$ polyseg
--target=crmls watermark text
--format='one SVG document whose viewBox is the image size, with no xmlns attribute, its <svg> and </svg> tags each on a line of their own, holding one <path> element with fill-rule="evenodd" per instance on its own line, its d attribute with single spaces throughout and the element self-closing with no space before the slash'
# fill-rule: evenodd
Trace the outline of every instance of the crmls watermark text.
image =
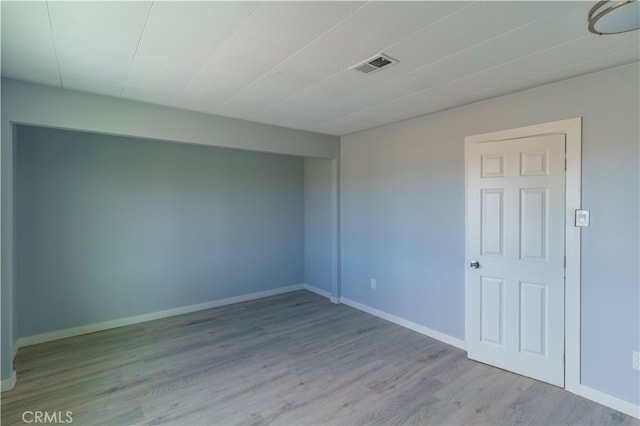
<svg viewBox="0 0 640 426">
<path fill-rule="evenodd" d="M 70 411 L 63 412 L 61 411 L 54 412 L 42 411 L 25 411 L 22 415 L 22 421 L 28 424 L 35 423 L 37 424 L 42 423 L 46 423 L 50 424 L 55 423 L 73 423 L 73 413 Z"/>
</svg>

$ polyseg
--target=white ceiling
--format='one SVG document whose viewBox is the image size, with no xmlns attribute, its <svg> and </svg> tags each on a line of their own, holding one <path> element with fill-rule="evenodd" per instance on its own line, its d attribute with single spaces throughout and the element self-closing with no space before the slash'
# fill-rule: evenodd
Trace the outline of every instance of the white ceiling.
<svg viewBox="0 0 640 426">
<path fill-rule="evenodd" d="M 595 2 L 530 1 L 464 2 L 455 1 L 287 2 L 226 2 L 148 1 L 133 2 L 1 1 L 2 24 L 2 76 L 49 85 L 335 135 L 342 135 L 639 60 L 640 56 L 640 31 L 607 36 L 589 34 L 585 17 Z M 369 76 L 348 68 L 382 51 L 401 62 Z"/>
</svg>

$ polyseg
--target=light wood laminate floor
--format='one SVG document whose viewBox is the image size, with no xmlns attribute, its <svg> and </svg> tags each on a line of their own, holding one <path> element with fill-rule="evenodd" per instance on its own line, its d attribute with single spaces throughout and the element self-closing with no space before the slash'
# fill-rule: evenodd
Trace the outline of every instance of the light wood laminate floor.
<svg viewBox="0 0 640 426">
<path fill-rule="evenodd" d="M 24 411 L 72 412 L 73 425 L 169 424 L 173 425 L 316 424 L 462 424 L 485 425 L 496 424 L 575 425 L 640 424 L 636 419 L 546 384 L 466 359 L 466 352 L 343 305 L 336 305 L 313 293 L 301 291 L 23 348 L 15 359 L 18 381 L 15 389 L 1 394 L 2 425 L 22 424 L 21 417 Z"/>
</svg>

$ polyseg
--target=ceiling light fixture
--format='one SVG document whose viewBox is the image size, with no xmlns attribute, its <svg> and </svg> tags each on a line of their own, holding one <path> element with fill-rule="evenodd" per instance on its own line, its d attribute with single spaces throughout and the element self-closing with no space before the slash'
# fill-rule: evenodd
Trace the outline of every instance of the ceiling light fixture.
<svg viewBox="0 0 640 426">
<path fill-rule="evenodd" d="M 607 34 L 614 34 L 637 30 L 640 28 L 640 3 L 635 0 L 626 0 L 620 1 L 604 0 L 599 2 L 588 12 L 588 27 L 590 32 L 600 35 Z"/>
</svg>

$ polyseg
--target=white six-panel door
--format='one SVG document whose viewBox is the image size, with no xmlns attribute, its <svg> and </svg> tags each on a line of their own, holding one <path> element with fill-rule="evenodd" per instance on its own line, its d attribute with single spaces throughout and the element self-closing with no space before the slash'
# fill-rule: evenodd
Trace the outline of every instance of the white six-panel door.
<svg viewBox="0 0 640 426">
<path fill-rule="evenodd" d="M 467 161 L 466 298 L 466 348 L 470 358 L 559 386 L 564 386 L 564 313 L 565 279 L 564 265 L 565 187 L 565 134 L 561 134 L 479 143 L 467 143 L 466 150 Z"/>
</svg>

